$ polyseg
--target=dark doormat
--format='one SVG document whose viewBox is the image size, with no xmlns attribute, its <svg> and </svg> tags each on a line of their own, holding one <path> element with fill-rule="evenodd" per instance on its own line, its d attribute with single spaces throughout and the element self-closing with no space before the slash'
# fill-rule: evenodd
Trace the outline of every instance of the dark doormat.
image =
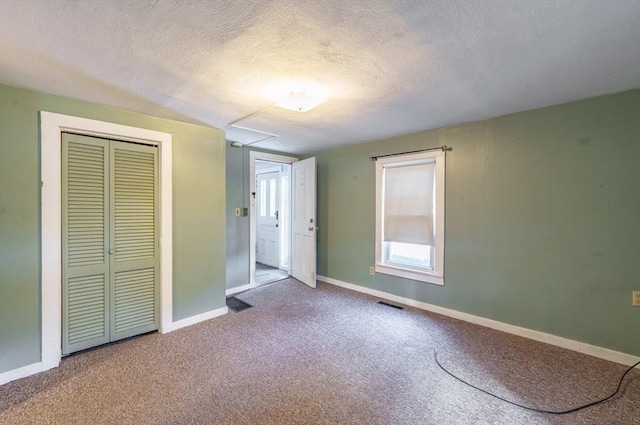
<svg viewBox="0 0 640 425">
<path fill-rule="evenodd" d="M 237 313 L 252 307 L 253 306 L 237 298 L 232 296 L 233 297 L 227 297 L 226 300 L 226 304 L 228 308 Z"/>
</svg>

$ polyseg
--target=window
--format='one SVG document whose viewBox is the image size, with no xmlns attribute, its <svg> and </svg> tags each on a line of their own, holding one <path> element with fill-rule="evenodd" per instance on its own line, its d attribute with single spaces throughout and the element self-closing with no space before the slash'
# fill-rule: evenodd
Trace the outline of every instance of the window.
<svg viewBox="0 0 640 425">
<path fill-rule="evenodd" d="M 376 162 L 376 257 L 375 268 L 376 272 L 442 285 L 444 284 L 444 201 L 445 153 L 441 151 L 430 151 L 422 153 L 380 158 Z"/>
</svg>

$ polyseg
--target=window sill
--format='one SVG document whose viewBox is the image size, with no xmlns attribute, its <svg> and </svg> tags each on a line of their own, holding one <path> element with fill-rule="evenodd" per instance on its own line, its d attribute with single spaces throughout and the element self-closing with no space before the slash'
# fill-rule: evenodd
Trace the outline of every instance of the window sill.
<svg viewBox="0 0 640 425">
<path fill-rule="evenodd" d="M 425 272 L 384 265 L 375 264 L 375 269 L 376 273 L 380 273 L 423 282 L 444 286 L 444 277 L 436 275 L 432 273 Z"/>
</svg>

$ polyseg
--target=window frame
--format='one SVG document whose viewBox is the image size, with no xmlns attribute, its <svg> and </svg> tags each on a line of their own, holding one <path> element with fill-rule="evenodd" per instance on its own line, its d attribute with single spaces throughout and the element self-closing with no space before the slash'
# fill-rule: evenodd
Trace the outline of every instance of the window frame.
<svg viewBox="0 0 640 425">
<path fill-rule="evenodd" d="M 376 193 L 375 254 L 375 272 L 444 286 L 444 279 L 445 215 L 445 152 L 441 150 L 434 150 L 418 153 L 377 158 L 376 163 L 376 183 L 375 187 Z M 434 266 L 432 271 L 422 270 L 395 263 L 391 264 L 384 261 L 383 236 L 383 225 L 384 221 L 383 212 L 383 170 L 386 164 L 409 163 L 418 163 L 431 159 L 435 161 L 435 231 L 435 254 L 432 260 Z"/>
</svg>

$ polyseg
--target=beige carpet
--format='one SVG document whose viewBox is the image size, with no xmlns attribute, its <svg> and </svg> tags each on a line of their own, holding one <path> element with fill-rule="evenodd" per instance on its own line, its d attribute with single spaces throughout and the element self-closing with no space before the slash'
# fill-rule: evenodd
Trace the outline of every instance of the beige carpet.
<svg viewBox="0 0 640 425">
<path fill-rule="evenodd" d="M 0 424 L 499 424 L 640 424 L 640 371 L 631 371 L 623 385 L 623 394 L 606 403 L 565 416 L 535 413 L 512 406 L 463 385 L 438 368 L 432 357 L 435 348 L 442 364 L 461 377 L 514 401 L 546 409 L 566 409 L 606 396 L 614 390 L 625 366 L 414 309 L 398 310 L 377 304 L 376 299 L 321 283 L 315 291 L 289 278 L 237 296 L 255 307 L 164 335 L 149 334 L 65 358 L 59 368 L 0 386 Z"/>
</svg>

